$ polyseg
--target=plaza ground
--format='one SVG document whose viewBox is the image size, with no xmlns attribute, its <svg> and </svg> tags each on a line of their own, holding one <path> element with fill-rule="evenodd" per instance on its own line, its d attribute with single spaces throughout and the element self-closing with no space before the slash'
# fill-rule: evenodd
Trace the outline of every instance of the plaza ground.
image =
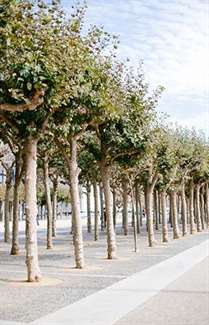
<svg viewBox="0 0 209 325">
<path fill-rule="evenodd" d="M 110 261 L 106 259 L 106 239 L 104 233 L 100 233 L 99 242 L 94 242 L 93 234 L 87 234 L 84 228 L 84 243 L 86 266 L 85 270 L 75 270 L 74 265 L 72 238 L 69 220 L 58 221 L 58 228 L 53 250 L 46 250 L 46 234 L 42 222 L 38 228 L 38 233 L 40 264 L 43 277 L 42 283 L 36 284 L 29 284 L 25 282 L 26 274 L 24 251 L 24 223 L 20 225 L 21 230 L 20 234 L 21 252 L 19 256 L 9 256 L 10 245 L 3 243 L 1 231 L 0 254 L 0 325 L 5 325 L 9 322 L 33 323 L 37 325 L 39 320 L 44 322 L 40 324 L 48 325 L 47 320 L 48 315 L 54 315 L 55 322 L 59 312 L 73 306 L 78 307 L 85 297 L 93 297 L 102 291 L 106 294 L 105 290 L 115 285 L 120 285 L 125 280 L 129 280 L 135 274 L 140 277 L 145 272 L 162 263 L 168 263 L 172 258 L 177 257 L 181 254 L 197 247 L 196 256 L 198 256 L 198 251 L 209 239 L 208 231 L 187 236 L 178 240 L 172 240 L 172 234 L 170 230 L 170 241 L 166 244 L 161 243 L 161 233 L 156 231 L 158 243 L 154 248 L 148 248 L 145 228 L 138 237 L 138 252 L 134 253 L 134 244 L 132 230 L 128 236 L 123 235 L 120 227 L 117 228 L 118 258 Z M 113 324 L 151 324 L 155 325 L 162 324 L 162 319 L 164 324 L 180 325 L 184 324 L 189 325 L 197 324 L 204 325 L 209 321 L 209 303 L 208 258 L 209 250 L 204 248 L 204 255 L 200 261 L 190 258 L 191 265 L 190 269 L 185 271 L 176 279 L 170 282 L 142 303 L 130 305 L 130 310 L 121 316 L 121 306 L 116 307 L 116 315 L 118 307 L 118 319 L 114 317 L 114 322 L 104 320 L 104 325 Z M 81 314 L 86 312 L 82 308 L 77 319 L 71 320 L 70 324 L 80 325 L 89 323 L 80 321 Z M 159 274 L 153 273 L 157 275 L 152 280 L 153 284 L 159 283 Z M 58 322 L 59 325 L 70 323 L 67 318 L 67 323 Z M 187 263 L 187 254 L 183 261 Z M 125 300 L 127 292 L 124 291 Z M 129 299 L 127 294 L 127 304 Z M 176 260 L 177 267 L 179 262 Z"/>
</svg>

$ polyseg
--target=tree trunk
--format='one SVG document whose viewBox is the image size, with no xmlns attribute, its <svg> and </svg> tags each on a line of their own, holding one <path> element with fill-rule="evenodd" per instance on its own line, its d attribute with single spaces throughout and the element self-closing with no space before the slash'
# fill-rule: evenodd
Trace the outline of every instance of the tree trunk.
<svg viewBox="0 0 209 325">
<path fill-rule="evenodd" d="M 197 184 L 196 187 L 195 195 L 196 209 L 196 215 L 197 227 L 197 231 L 200 232 L 202 231 L 201 219 L 200 210 L 200 184 Z"/>
<path fill-rule="evenodd" d="M 140 232 L 140 218 L 141 208 L 140 204 L 141 205 L 139 201 L 138 185 L 136 181 L 135 183 L 135 194 L 136 210 L 136 224 L 137 234 L 141 233 Z"/>
<path fill-rule="evenodd" d="M 91 233 L 92 229 L 91 220 L 91 186 L 88 180 L 86 188 L 87 194 L 87 229 L 88 233 Z"/>
<path fill-rule="evenodd" d="M 4 213 L 4 241 L 8 243 L 10 242 L 10 193 L 12 185 L 12 168 L 8 168 L 6 171 L 6 183 L 5 196 Z"/>
<path fill-rule="evenodd" d="M 12 221 L 13 217 L 13 203 L 11 200 L 9 203 L 9 221 Z"/>
<path fill-rule="evenodd" d="M 162 220 L 161 209 L 162 211 L 161 206 L 161 194 L 158 190 L 158 198 L 157 196 L 158 204 L 158 210 L 159 224 L 162 224 Z"/>
<path fill-rule="evenodd" d="M 167 222 L 166 207 L 166 191 L 162 191 L 161 194 L 161 201 L 162 217 L 162 234 L 163 242 L 168 242 L 168 226 Z"/>
<path fill-rule="evenodd" d="M 77 162 L 77 141 L 75 138 L 71 138 L 70 144 L 71 150 L 70 163 L 69 167 L 70 177 L 70 181 L 71 203 L 72 207 L 73 229 L 73 237 L 74 249 L 76 268 L 82 269 L 84 266 L 83 240 L 82 229 L 82 225 L 80 215 L 80 206 L 79 189 L 78 180 L 79 170 Z"/>
<path fill-rule="evenodd" d="M 169 222 L 171 229 L 173 226 L 173 219 L 172 212 L 171 197 L 169 193 Z"/>
<path fill-rule="evenodd" d="M 181 213 L 182 205 L 181 200 L 181 196 L 177 194 L 176 196 L 177 204 L 177 218 L 178 222 L 182 222 Z"/>
<path fill-rule="evenodd" d="M 123 195 L 122 193 L 123 203 L 123 225 L 124 235 L 128 235 L 128 187 L 127 180 L 124 178 L 122 181 L 122 187 Z"/>
<path fill-rule="evenodd" d="M 57 212 L 57 203 L 58 187 L 58 179 L 56 176 L 53 180 L 53 189 L 52 206 L 52 214 L 53 212 L 52 221 L 52 236 L 55 237 L 56 237 L 56 228 Z"/>
<path fill-rule="evenodd" d="M 108 259 L 112 259 L 116 257 L 116 241 L 114 228 L 112 211 L 111 206 L 111 199 L 110 178 L 110 167 L 105 164 L 105 161 L 102 161 L 101 164 L 100 168 L 101 170 L 101 174 L 104 192 L 105 202 L 106 213 L 107 229 L 107 251 Z"/>
<path fill-rule="evenodd" d="M 158 191 L 155 190 L 154 193 L 154 206 L 153 204 L 154 208 L 155 222 L 155 229 L 158 230 L 159 230 L 159 213 L 158 198 Z"/>
<path fill-rule="evenodd" d="M 96 182 L 93 184 L 94 194 L 94 240 L 96 241 L 98 240 L 99 230 L 99 210 L 98 193 L 97 183 Z"/>
<path fill-rule="evenodd" d="M 138 198 L 139 199 L 139 203 L 140 215 L 140 227 L 143 227 L 143 206 L 142 205 L 143 197 L 140 192 Z"/>
<path fill-rule="evenodd" d="M 136 218 L 135 209 L 136 201 L 134 199 L 134 192 L 132 188 L 131 189 L 131 198 L 132 206 L 133 222 L 134 238 L 134 250 L 136 253 L 138 248 L 137 245 L 137 235 L 136 222 Z"/>
<path fill-rule="evenodd" d="M 100 198 L 100 213 L 101 227 L 101 231 L 104 231 L 104 206 L 103 193 L 103 189 L 101 183 L 99 187 L 100 191 L 99 190 Z"/>
<path fill-rule="evenodd" d="M 50 186 L 49 171 L 48 158 L 46 155 L 44 158 L 44 178 L 45 194 L 47 210 L 47 249 L 51 249 L 53 248 L 52 233 L 52 210 L 51 195 Z"/>
<path fill-rule="evenodd" d="M 189 202 L 190 218 L 190 233 L 193 234 L 196 232 L 195 222 L 194 215 L 194 185 L 192 180 L 190 181 L 189 198 Z"/>
<path fill-rule="evenodd" d="M 200 208 L 201 214 L 201 222 L 202 230 L 206 229 L 205 228 L 205 206 L 204 193 L 204 189 L 202 186 L 200 193 L 200 204 L 201 210 Z"/>
<path fill-rule="evenodd" d="M 2 200 L 0 200 L 0 221 L 3 221 L 4 219 L 4 201 Z"/>
<path fill-rule="evenodd" d="M 25 164 L 25 197 L 26 229 L 26 261 L 28 278 L 28 282 L 32 282 L 39 281 L 41 277 L 39 266 L 38 257 L 37 234 L 37 195 L 36 190 L 37 174 L 37 139 L 31 138 L 33 137 L 28 137 L 24 144 Z"/>
<path fill-rule="evenodd" d="M 184 237 L 187 233 L 187 205 L 185 193 L 185 185 L 183 181 L 181 192 L 181 208 L 182 224 L 182 233 Z"/>
<path fill-rule="evenodd" d="M 113 188 L 113 192 L 112 190 L 113 198 L 113 218 L 114 228 L 116 225 L 116 215 L 117 211 L 116 206 L 116 192 L 114 186 Z"/>
<path fill-rule="evenodd" d="M 175 239 L 179 239 L 180 237 L 178 223 L 178 219 L 177 202 L 177 196 L 176 191 L 172 190 L 171 193 L 171 200 L 172 214 L 173 230 L 173 238 Z"/>
<path fill-rule="evenodd" d="M 154 230 L 153 219 L 152 204 L 153 198 L 152 200 L 153 194 L 153 189 L 151 185 L 147 184 L 145 190 L 145 199 L 146 207 L 147 223 L 148 237 L 148 241 L 149 247 L 153 247 L 155 242 Z"/>
<path fill-rule="evenodd" d="M 21 168 L 23 168 L 21 165 L 21 158 L 20 154 L 18 154 L 15 159 L 16 159 L 15 166 L 15 179 L 13 197 L 13 215 L 12 234 L 12 242 L 11 255 L 18 255 L 19 251 L 18 229 L 19 223 L 19 190 L 21 179 Z"/>
<path fill-rule="evenodd" d="M 206 183 L 205 188 L 205 204 L 206 208 L 205 206 L 206 212 L 206 223 L 208 228 L 209 226 L 209 190 L 208 183 Z"/>
</svg>

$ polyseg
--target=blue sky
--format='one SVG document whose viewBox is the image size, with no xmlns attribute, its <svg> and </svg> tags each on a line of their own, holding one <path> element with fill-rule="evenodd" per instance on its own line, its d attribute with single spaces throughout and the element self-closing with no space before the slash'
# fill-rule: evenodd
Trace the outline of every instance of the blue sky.
<svg viewBox="0 0 209 325">
<path fill-rule="evenodd" d="M 88 7 L 86 25 L 92 24 L 103 25 L 106 31 L 120 35 L 120 41 L 119 54 L 122 59 L 129 57 L 133 66 L 141 59 L 144 61 L 144 68 L 147 80 L 153 88 L 161 83 L 166 89 L 162 98 L 158 109 L 169 114 L 171 121 L 190 127 L 194 126 L 199 129 L 203 129 L 209 136 L 209 0 L 87 0 Z M 70 11 L 74 0 L 63 0 L 62 3 L 65 9 Z"/>
</svg>

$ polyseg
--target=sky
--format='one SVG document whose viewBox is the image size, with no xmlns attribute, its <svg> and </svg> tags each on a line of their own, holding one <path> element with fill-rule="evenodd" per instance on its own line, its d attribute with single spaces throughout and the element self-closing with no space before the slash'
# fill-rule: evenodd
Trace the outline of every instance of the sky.
<svg viewBox="0 0 209 325">
<path fill-rule="evenodd" d="M 86 20 L 86 25 L 95 24 L 103 27 L 106 31 L 120 36 L 119 55 L 122 59 L 130 58 L 132 66 L 135 66 L 139 60 L 143 60 L 146 78 L 152 88 L 158 85 L 163 85 L 165 90 L 159 104 L 158 110 L 168 114 L 171 122 L 203 130 L 209 136 L 209 0 L 87 0 L 88 6 Z M 71 7 L 74 2 L 73 0 L 61 0 L 65 9 L 71 11 Z"/>
</svg>

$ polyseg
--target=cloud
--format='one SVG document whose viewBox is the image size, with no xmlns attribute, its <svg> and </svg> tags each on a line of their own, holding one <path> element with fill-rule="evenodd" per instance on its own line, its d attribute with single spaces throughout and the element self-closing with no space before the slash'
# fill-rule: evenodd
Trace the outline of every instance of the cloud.
<svg viewBox="0 0 209 325">
<path fill-rule="evenodd" d="M 121 42 L 119 54 L 121 58 L 129 57 L 134 66 L 139 59 L 143 59 L 147 78 L 153 87 L 159 84 L 165 85 L 166 89 L 165 93 L 159 108 L 169 113 L 174 119 L 178 119 L 181 122 L 198 126 L 202 124 L 207 131 L 207 126 L 205 125 L 204 118 L 209 110 L 208 104 L 209 100 L 209 28 L 209 5 L 208 0 L 160 0 L 87 0 L 88 5 L 87 20 L 87 25 L 94 24 L 104 25 L 105 29 L 110 32 L 120 35 Z M 73 4 L 74 0 L 63 0 L 63 5 L 67 9 Z M 190 115 L 192 111 L 192 118 Z"/>
</svg>

